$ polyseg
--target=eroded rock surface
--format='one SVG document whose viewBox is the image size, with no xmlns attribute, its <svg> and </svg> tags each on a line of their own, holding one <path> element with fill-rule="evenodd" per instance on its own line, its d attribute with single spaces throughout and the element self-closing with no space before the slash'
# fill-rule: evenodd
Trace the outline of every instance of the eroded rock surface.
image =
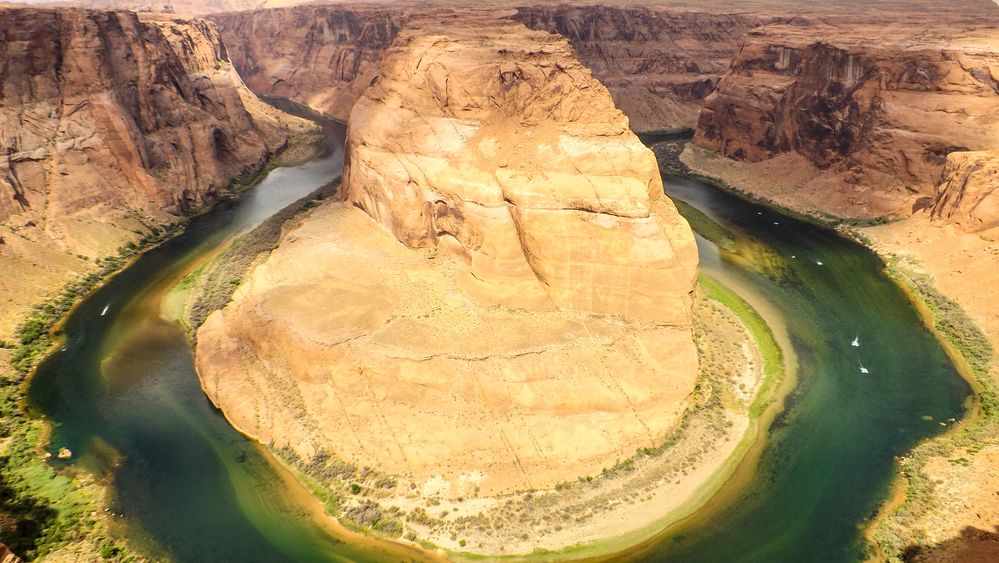
<svg viewBox="0 0 999 563">
<path fill-rule="evenodd" d="M 397 2 L 392 7 L 358 4 L 315 6 L 212 15 L 222 30 L 236 65 L 247 84 L 258 93 L 288 97 L 308 103 L 335 117 L 346 120 L 352 106 L 377 73 L 378 62 L 402 26 L 414 17 L 456 21 L 474 18 L 477 12 L 487 11 L 522 22 L 530 28 L 558 33 L 570 39 L 584 65 L 609 89 L 618 107 L 631 118 L 633 128 L 640 131 L 693 128 L 702 99 L 713 90 L 717 80 L 726 70 L 743 33 L 769 19 L 725 9 L 707 10 L 592 5 L 574 6 L 524 6 L 517 8 L 499 3 L 470 6 Z"/>
<path fill-rule="evenodd" d="M 352 5 L 348 6 L 301 6 L 277 10 L 263 10 L 212 15 L 224 36 L 236 67 L 248 86 L 257 93 L 294 99 L 341 120 L 346 120 L 354 103 L 376 75 L 382 54 L 393 41 L 406 14 L 406 10 L 374 6 Z"/>
<path fill-rule="evenodd" d="M 545 487 L 597 471 L 665 439 L 687 405 L 697 371 L 697 355 L 691 338 L 690 309 L 696 271 L 696 251 L 691 231 L 664 195 L 653 155 L 637 141 L 606 91 L 574 57 L 565 39 L 490 19 L 472 27 L 415 26 L 404 30 L 386 56 L 380 77 L 353 109 L 348 136 L 349 167 L 343 179 L 347 202 L 326 205 L 301 223 L 239 289 L 232 304 L 211 316 L 198 333 L 197 366 L 207 393 L 239 429 L 277 447 L 289 447 L 308 460 L 319 451 L 333 452 L 349 461 L 413 479 L 423 496 L 487 495 Z"/>
<path fill-rule="evenodd" d="M 262 105 L 235 74 L 214 25 L 204 21 L 120 12 L 81 10 L 0 9 L 0 97 L 0 270 L 16 273 L 0 280 L 1 308 L 23 306 L 38 300 L 46 287 L 57 287 L 67 274 L 93 267 L 87 263 L 198 206 L 210 203 L 235 177 L 259 170 L 271 154 L 285 145 L 290 118 Z"/>
<path fill-rule="evenodd" d="M 910 214 L 921 197 L 931 197 L 950 153 L 999 148 L 999 33 L 995 17 L 941 16 L 935 20 L 911 15 L 902 18 L 885 16 L 876 24 L 843 17 L 830 23 L 805 19 L 788 24 L 763 26 L 747 34 L 729 71 L 721 80 L 715 93 L 707 98 L 699 119 L 695 144 L 739 160 L 755 162 L 794 152 L 825 173 L 803 189 L 823 198 L 836 193 L 835 201 L 824 203 L 825 212 L 863 217 Z"/>
<path fill-rule="evenodd" d="M 609 90 L 617 106 L 630 118 L 632 128 L 637 131 L 694 129 L 704 97 L 714 90 L 719 79 L 727 70 L 741 38 L 748 30 L 772 19 L 750 13 L 730 13 L 731 7 L 717 7 L 713 10 L 696 11 L 674 7 L 611 5 L 574 5 L 542 6 L 519 7 L 516 19 L 531 28 L 559 33 L 571 41 L 581 60 Z"/>
<path fill-rule="evenodd" d="M 576 60 L 566 40 L 544 32 L 531 32 L 514 23 L 494 23 L 500 32 L 458 30 L 439 33 L 419 28 L 400 37 L 385 58 L 379 79 L 354 106 L 349 123 L 344 197 L 391 231 L 399 241 L 411 247 L 454 246 L 469 263 L 474 290 L 507 305 L 533 308 L 549 301 L 559 307 L 688 325 L 696 250 L 689 228 L 664 195 L 655 157 L 629 130 L 626 117 L 616 109 L 606 89 Z"/>
<path fill-rule="evenodd" d="M 955 223 L 973 231 L 987 231 L 999 226 L 999 150 L 995 151 L 957 152 L 949 153 L 943 175 L 943 182 L 938 186 L 930 215 L 936 220 Z"/>
</svg>

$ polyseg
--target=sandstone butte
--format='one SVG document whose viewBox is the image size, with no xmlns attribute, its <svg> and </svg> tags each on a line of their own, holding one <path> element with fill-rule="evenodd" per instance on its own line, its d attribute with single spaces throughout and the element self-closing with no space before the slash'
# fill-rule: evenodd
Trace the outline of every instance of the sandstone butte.
<svg viewBox="0 0 999 563">
<path fill-rule="evenodd" d="M 261 169 L 269 156 L 286 145 L 289 128 L 306 129 L 306 124 L 265 106 L 246 88 L 234 70 L 214 25 L 207 21 L 119 12 L 72 9 L 0 9 L 0 141 L 0 271 L 14 273 L 0 278 L 0 336 L 7 336 L 23 311 L 79 273 L 93 268 L 93 260 L 114 253 L 119 247 L 201 205 L 212 202 L 233 178 Z"/>
<path fill-rule="evenodd" d="M 664 440 L 687 406 L 699 364 L 691 333 L 691 310 L 698 258 L 692 232 L 664 194 L 654 155 L 639 142 L 606 90 L 577 59 L 566 39 L 504 20 L 469 18 L 467 26 L 411 22 L 386 52 L 379 76 L 352 109 L 342 201 L 324 205 L 302 220 L 246 279 L 226 308 L 211 315 L 197 334 L 197 367 L 206 393 L 238 429 L 278 448 L 291 448 L 307 460 L 322 449 L 351 462 L 409 478 L 425 496 L 490 495 L 545 487 L 596 472 Z"/>
</svg>

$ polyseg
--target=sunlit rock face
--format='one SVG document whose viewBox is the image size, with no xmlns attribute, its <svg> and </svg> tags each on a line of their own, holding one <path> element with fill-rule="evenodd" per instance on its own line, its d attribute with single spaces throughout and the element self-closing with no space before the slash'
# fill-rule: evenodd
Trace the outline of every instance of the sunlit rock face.
<svg viewBox="0 0 999 563">
<path fill-rule="evenodd" d="M 696 248 L 689 228 L 665 196 L 654 155 L 629 131 L 627 118 L 615 107 L 607 91 L 575 57 L 569 44 L 561 37 L 528 30 L 518 24 L 498 22 L 482 31 L 463 29 L 437 33 L 415 27 L 399 37 L 385 57 L 379 79 L 354 106 L 349 123 L 345 196 L 410 247 L 446 246 L 469 261 L 472 291 L 507 305 L 529 307 L 551 303 L 558 307 L 687 325 L 696 266 Z"/>
<path fill-rule="evenodd" d="M 940 180 L 950 153 L 999 149 L 999 43 L 994 30 L 972 15 L 909 15 L 883 15 L 858 22 L 842 16 L 831 25 L 803 18 L 791 24 L 761 26 L 748 33 L 716 91 L 705 100 L 694 143 L 733 158 L 754 162 L 790 152 L 801 154 L 810 164 L 826 172 L 810 189 L 827 194 L 829 209 L 859 216 L 907 215 L 927 204 Z"/>
<path fill-rule="evenodd" d="M 770 21 L 772 17 L 739 11 L 730 13 L 731 7 L 723 6 L 696 9 L 666 5 L 562 5 L 518 6 L 516 19 L 531 28 L 559 33 L 572 43 L 580 59 L 609 90 L 617 106 L 629 117 L 632 129 L 642 131 L 691 129 L 695 127 L 703 99 L 713 91 L 719 79 L 728 69 L 733 55 L 743 36 L 749 29 Z"/>
<path fill-rule="evenodd" d="M 937 186 L 931 216 L 939 222 L 954 223 L 973 231 L 986 231 L 999 227 L 999 150 L 994 151 L 954 152 L 948 155 L 941 184 Z"/>
<path fill-rule="evenodd" d="M 269 156 L 287 144 L 289 116 L 282 116 L 256 99 L 235 72 L 213 24 L 196 19 L 99 10 L 0 8 L 0 170 L 0 271 L 9 273 L 1 282 L 0 335 L 17 320 L 19 313 L 65 283 L 71 276 L 94 268 L 94 259 L 116 252 L 119 247 L 198 207 L 213 202 L 234 178 L 260 170 Z"/>
<path fill-rule="evenodd" d="M 692 233 L 665 196 L 653 156 L 633 135 L 605 89 L 580 65 L 565 39 L 506 21 L 476 19 L 465 26 L 414 25 L 404 30 L 387 53 L 377 80 L 351 112 L 343 201 L 326 204 L 301 221 L 243 283 L 228 307 L 212 315 L 198 332 L 197 365 L 206 393 L 241 431 L 308 459 L 321 451 L 413 481 L 416 496 L 485 496 L 546 487 L 598 471 L 666 439 L 689 404 L 699 364 L 689 322 L 697 259 Z"/>
</svg>

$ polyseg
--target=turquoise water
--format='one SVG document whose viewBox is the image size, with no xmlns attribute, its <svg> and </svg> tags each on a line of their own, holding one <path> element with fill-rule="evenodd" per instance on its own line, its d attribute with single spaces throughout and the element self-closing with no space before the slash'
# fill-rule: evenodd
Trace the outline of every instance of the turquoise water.
<svg viewBox="0 0 999 563">
<path fill-rule="evenodd" d="M 922 439 L 937 435 L 962 416 L 971 391 L 932 335 L 925 329 L 909 299 L 885 274 L 882 262 L 873 253 L 825 228 L 796 220 L 693 180 L 664 177 L 669 196 L 688 202 L 728 229 L 737 238 L 736 252 L 727 252 L 699 237 L 702 270 L 730 284 L 745 288 L 769 302 L 783 316 L 799 364 L 798 385 L 786 400 L 784 411 L 769 428 L 769 441 L 748 486 L 740 492 L 728 492 L 725 503 L 710 503 L 704 510 L 645 545 L 616 559 L 667 561 L 849 562 L 864 559 L 863 527 L 887 496 L 894 473 L 894 458 L 905 454 Z M 858 337 L 860 347 L 850 345 Z"/>
</svg>

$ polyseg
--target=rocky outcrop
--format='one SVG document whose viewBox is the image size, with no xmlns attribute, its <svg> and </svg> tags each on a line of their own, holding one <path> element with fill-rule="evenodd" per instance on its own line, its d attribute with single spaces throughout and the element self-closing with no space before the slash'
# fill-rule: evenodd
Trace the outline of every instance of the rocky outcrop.
<svg viewBox="0 0 999 563">
<path fill-rule="evenodd" d="M 88 262 L 197 207 L 213 201 L 234 178 L 260 169 L 272 153 L 286 145 L 290 118 L 262 106 L 234 72 L 215 27 L 204 21 L 120 12 L 79 10 L 0 9 L 0 96 L 0 241 L 0 262 L 4 271 L 18 272 L 0 282 L 5 307 L 39 299 L 42 288 L 61 285 L 66 274 L 87 269 Z"/>
<path fill-rule="evenodd" d="M 931 217 L 936 220 L 960 225 L 971 231 L 985 231 L 999 227 L 999 151 L 981 151 L 977 152 L 953 152 L 948 155 L 943 175 L 944 180 L 937 188 L 931 211 Z"/>
<path fill-rule="evenodd" d="M 698 122 L 695 144 L 739 160 L 762 161 L 784 153 L 797 153 L 825 173 L 813 188 L 817 191 L 838 193 L 841 200 L 852 200 L 847 213 L 863 217 L 909 214 L 920 197 L 931 196 L 950 153 L 999 147 L 999 41 L 995 29 L 965 17 L 940 18 L 940 22 L 887 20 L 874 25 L 842 20 L 835 25 L 804 20 L 789 24 L 765 26 L 748 32 L 729 71 L 706 101 Z"/>
<path fill-rule="evenodd" d="M 693 129 L 704 98 L 714 90 L 718 80 L 727 70 L 741 38 L 748 30 L 772 19 L 743 13 L 728 13 L 731 8 L 697 11 L 673 8 L 616 5 L 546 6 L 519 7 L 516 18 L 529 27 L 559 33 L 571 41 L 581 60 L 609 90 L 616 104 L 631 119 L 631 127 L 637 131 Z"/>
<path fill-rule="evenodd" d="M 383 51 L 393 42 L 407 10 L 360 5 L 347 7 L 333 6 L 302 6 L 278 10 L 263 10 L 215 15 L 211 16 L 222 32 L 230 51 L 235 66 L 243 79 L 252 90 L 260 94 L 290 98 L 307 104 L 337 119 L 346 120 L 353 104 L 376 75 Z"/>
<path fill-rule="evenodd" d="M 425 6 L 407 3 L 390 8 L 370 5 L 304 6 L 286 9 L 212 15 L 222 30 L 236 66 L 247 83 L 257 93 L 289 97 L 307 103 L 339 119 L 346 119 L 352 106 L 376 74 L 379 59 L 406 21 L 413 17 L 443 21 L 469 20 L 484 10 L 511 17 L 534 29 L 559 33 L 571 41 L 583 63 L 608 87 L 617 105 L 630 117 L 632 128 L 639 131 L 694 128 L 701 102 L 725 71 L 741 36 L 764 19 L 735 13 L 620 6 L 527 6 L 512 10 L 484 7 Z"/>
<path fill-rule="evenodd" d="M 419 30 L 400 37 L 386 56 L 379 79 L 354 106 L 349 123 L 344 195 L 350 203 L 364 210 L 409 248 L 449 246 L 467 258 L 476 286 L 512 307 L 551 302 L 555 306 L 679 324 L 688 324 L 696 252 L 689 228 L 664 195 L 655 158 L 628 129 L 627 119 L 614 106 L 605 88 L 577 61 L 565 40 L 544 32 L 514 33 L 520 25 L 503 24 L 500 29 L 527 43 L 526 48 L 488 32 L 464 35 L 450 31 L 445 37 Z"/>
<path fill-rule="evenodd" d="M 351 112 L 343 203 L 328 204 L 303 221 L 251 275 L 227 307 L 211 316 L 198 332 L 197 365 L 206 393 L 241 431 L 310 459 L 321 451 L 413 481 L 422 497 L 488 495 L 544 487 L 598 471 L 644 447 L 663 442 L 687 405 L 698 366 L 689 320 L 697 258 L 692 232 L 664 195 L 653 155 L 635 137 L 605 90 L 577 60 L 565 39 L 509 22 L 477 19 L 467 27 L 414 24 L 403 31 L 385 57 L 380 75 Z"/>
</svg>

